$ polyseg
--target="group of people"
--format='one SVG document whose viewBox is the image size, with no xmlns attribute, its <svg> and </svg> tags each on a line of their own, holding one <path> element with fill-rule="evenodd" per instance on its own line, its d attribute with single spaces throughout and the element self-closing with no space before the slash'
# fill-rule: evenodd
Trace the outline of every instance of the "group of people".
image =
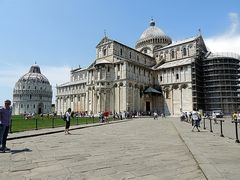
<svg viewBox="0 0 240 180">
<path fill-rule="evenodd" d="M 3 153 L 7 151 L 10 151 L 10 149 L 6 147 L 7 136 L 8 136 L 10 124 L 11 122 L 12 109 L 11 108 L 11 102 L 10 100 L 6 100 L 4 103 L 4 107 L 1 107 L 0 110 L 0 153 Z"/>
<path fill-rule="evenodd" d="M 190 122 L 192 118 L 192 112 L 183 112 L 182 110 L 180 118 L 181 122 L 182 121 Z"/>
<path fill-rule="evenodd" d="M 194 107 L 192 112 L 181 112 L 180 120 L 183 121 L 192 122 L 192 127 L 193 125 L 192 131 L 194 131 L 195 127 L 199 133 L 200 132 L 199 128 L 200 126 L 201 118 L 202 120 L 201 113 L 198 112 L 196 108 L 195 109 Z"/>
<path fill-rule="evenodd" d="M 181 112 L 180 120 L 183 121 L 192 122 L 192 126 L 193 126 L 192 130 L 193 132 L 195 128 L 199 131 L 200 124 L 202 117 L 201 113 L 199 112 L 194 108 L 192 112 Z M 212 114 L 211 115 L 207 114 L 204 115 L 205 118 L 210 118 L 215 122 L 213 123 L 218 124 L 217 117 L 217 116 L 216 112 L 212 112 Z M 234 113 L 232 116 L 232 119 L 238 119 L 238 114 Z M 239 115 L 239 121 L 240 119 L 240 113 Z"/>
<path fill-rule="evenodd" d="M 103 123 L 106 122 L 110 122 L 108 120 L 110 113 L 107 111 L 103 112 L 99 112 L 99 122 Z"/>
</svg>

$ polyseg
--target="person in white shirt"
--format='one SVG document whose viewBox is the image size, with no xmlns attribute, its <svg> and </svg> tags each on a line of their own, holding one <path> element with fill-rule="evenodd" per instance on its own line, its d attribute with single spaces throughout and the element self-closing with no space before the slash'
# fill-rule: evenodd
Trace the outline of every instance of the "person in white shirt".
<svg viewBox="0 0 240 180">
<path fill-rule="evenodd" d="M 71 134 L 69 131 L 70 124 L 71 114 L 71 108 L 68 108 L 67 112 L 65 113 L 66 117 L 66 123 L 65 130 L 65 134 Z"/>
<path fill-rule="evenodd" d="M 158 119 L 158 114 L 155 112 L 153 113 L 154 119 Z"/>
<path fill-rule="evenodd" d="M 217 117 L 216 118 L 216 113 L 214 111 L 212 114 L 212 119 L 213 119 L 215 124 L 218 124 L 216 119 Z"/>
<path fill-rule="evenodd" d="M 200 132 L 199 128 L 197 127 L 199 127 L 200 119 L 199 114 L 196 110 L 195 107 L 192 112 L 192 116 L 193 126 L 192 131 L 194 131 L 195 127 L 197 128 L 198 132 Z"/>
</svg>

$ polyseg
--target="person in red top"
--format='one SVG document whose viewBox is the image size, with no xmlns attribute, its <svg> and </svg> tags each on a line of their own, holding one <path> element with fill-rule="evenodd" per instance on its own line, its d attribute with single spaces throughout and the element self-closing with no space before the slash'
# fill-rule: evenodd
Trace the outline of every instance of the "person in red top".
<svg viewBox="0 0 240 180">
<path fill-rule="evenodd" d="M 108 122 L 108 120 L 109 112 L 107 111 L 103 113 L 105 114 L 104 115 L 106 122 Z"/>
</svg>

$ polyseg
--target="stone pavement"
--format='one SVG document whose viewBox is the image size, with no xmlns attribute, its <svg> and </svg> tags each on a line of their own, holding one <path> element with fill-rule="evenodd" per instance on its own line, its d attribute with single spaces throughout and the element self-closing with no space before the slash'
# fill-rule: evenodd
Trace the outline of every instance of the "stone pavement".
<svg viewBox="0 0 240 180">
<path fill-rule="evenodd" d="M 239 170 L 240 166 L 240 146 L 230 139 L 226 138 L 222 138 L 206 131 L 196 132 L 191 132 L 191 127 L 188 123 L 181 122 L 176 118 L 167 118 L 156 120 L 152 118 L 144 118 L 116 123 L 111 123 L 106 125 L 73 130 L 71 135 L 66 135 L 62 132 L 58 133 L 12 140 L 8 141 L 8 146 L 12 149 L 12 153 L 0 153 L 0 179 L 76 179 L 81 179 L 124 180 L 128 179 L 159 180 L 212 179 L 240 179 L 240 174 Z M 29 135 L 29 131 L 24 133 Z M 39 132 L 48 130 L 40 130 Z M 18 136 L 17 132 L 14 136 Z"/>
<path fill-rule="evenodd" d="M 194 157 L 207 178 L 210 179 L 225 179 L 236 180 L 240 179 L 240 154 L 239 156 L 240 150 L 240 144 L 236 143 L 234 139 L 231 139 L 227 137 L 220 137 L 219 134 L 210 133 L 209 130 L 201 130 L 201 132 L 191 132 L 186 130 L 187 128 L 190 129 L 191 125 L 185 122 L 173 121 L 180 135 Z"/>
</svg>

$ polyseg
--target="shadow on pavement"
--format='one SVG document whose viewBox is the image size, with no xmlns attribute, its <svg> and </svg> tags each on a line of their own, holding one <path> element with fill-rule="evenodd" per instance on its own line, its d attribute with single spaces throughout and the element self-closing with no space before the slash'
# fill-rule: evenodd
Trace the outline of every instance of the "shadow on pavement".
<svg viewBox="0 0 240 180">
<path fill-rule="evenodd" d="M 24 152 L 32 152 L 32 150 L 27 148 L 23 148 L 25 149 L 13 150 L 11 150 L 11 154 L 14 154 Z"/>
</svg>

